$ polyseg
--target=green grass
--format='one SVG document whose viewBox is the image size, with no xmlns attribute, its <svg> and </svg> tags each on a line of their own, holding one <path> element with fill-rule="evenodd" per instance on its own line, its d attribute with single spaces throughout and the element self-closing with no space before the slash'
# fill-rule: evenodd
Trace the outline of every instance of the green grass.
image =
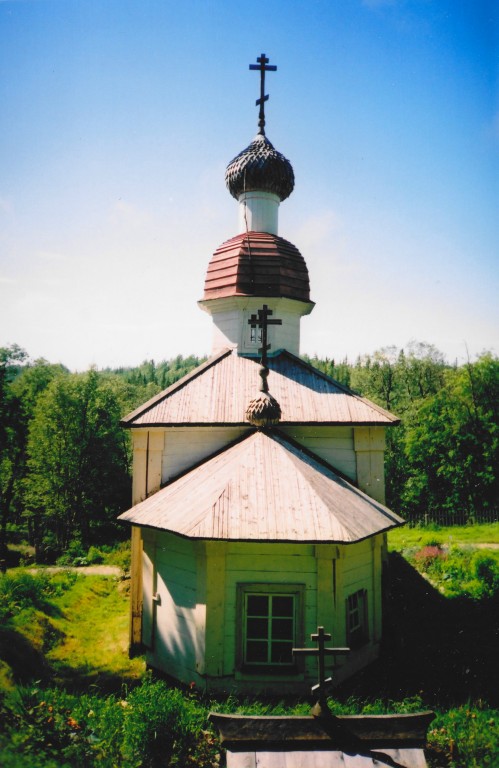
<svg viewBox="0 0 499 768">
<path fill-rule="evenodd" d="M 142 658 L 128 659 L 129 602 L 128 590 L 123 587 L 130 582 L 122 582 L 110 577 L 80 575 L 76 581 L 73 588 L 54 600 L 54 604 L 61 614 L 52 620 L 55 628 L 64 638 L 49 651 L 47 658 L 57 675 L 68 681 L 76 680 L 85 684 L 94 683 L 111 688 L 114 681 L 139 679 L 144 671 L 144 662 Z"/>
<path fill-rule="evenodd" d="M 465 544 L 469 545 L 484 544 L 499 544 L 499 521 L 498 523 L 445 527 L 434 526 L 428 527 L 412 527 L 405 526 L 393 530 L 388 533 L 388 545 L 390 550 L 399 551 L 432 543 L 447 544 Z"/>
<path fill-rule="evenodd" d="M 67 685 L 81 687 L 96 684 L 107 690 L 118 690 L 123 681 L 131 682 L 139 679 L 144 671 L 144 658 L 128 659 L 129 598 L 128 593 L 129 582 L 110 577 L 81 575 L 68 571 L 52 573 L 18 569 L 0 578 L 0 658 L 10 666 L 10 671 L 3 666 L 3 685 L 7 685 L 9 679 L 24 681 L 32 677 L 56 679 Z"/>
</svg>

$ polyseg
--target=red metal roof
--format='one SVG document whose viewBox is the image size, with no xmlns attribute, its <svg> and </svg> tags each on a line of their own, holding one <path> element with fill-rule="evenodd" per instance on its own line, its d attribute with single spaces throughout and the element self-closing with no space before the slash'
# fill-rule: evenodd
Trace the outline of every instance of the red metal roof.
<svg viewBox="0 0 499 768">
<path fill-rule="evenodd" d="M 277 430 L 252 432 L 121 515 L 119 519 L 133 524 L 165 530 L 191 538 L 249 541 L 327 542 L 352 543 L 403 524 L 400 517 L 335 473 L 331 467 Z"/>
<path fill-rule="evenodd" d="M 122 424 L 129 427 L 248 424 L 245 414 L 249 403 L 258 391 L 260 382 L 259 372 L 260 364 L 256 359 L 238 355 L 236 351 L 225 350 L 138 408 L 123 419 Z M 353 392 L 288 352 L 284 351 L 268 360 L 269 373 L 268 382 L 270 392 L 280 405 L 282 414 L 280 423 L 284 425 L 307 424 L 338 425 L 392 425 L 400 422 L 396 416 Z"/>
<path fill-rule="evenodd" d="M 235 296 L 283 297 L 310 302 L 310 291 L 308 271 L 304 258 L 293 244 L 276 235 L 262 232 L 250 232 L 240 234 L 223 243 L 215 252 L 209 264 L 205 281 L 204 300 Z"/>
</svg>

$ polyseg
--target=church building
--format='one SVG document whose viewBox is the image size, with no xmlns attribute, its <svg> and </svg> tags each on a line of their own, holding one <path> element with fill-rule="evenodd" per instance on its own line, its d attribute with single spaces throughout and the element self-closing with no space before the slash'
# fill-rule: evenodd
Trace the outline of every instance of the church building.
<svg viewBox="0 0 499 768">
<path fill-rule="evenodd" d="M 212 691 L 254 693 L 275 690 L 277 680 L 280 692 L 307 692 L 316 675 L 315 662 L 292 654 L 319 625 L 332 634 L 334 645 L 353 649 L 336 663 L 335 681 L 340 682 L 377 658 L 382 632 L 381 576 L 386 532 L 404 521 L 384 505 L 384 463 L 385 429 L 399 423 L 396 417 L 310 366 L 299 357 L 301 318 L 313 310 L 307 265 L 297 247 L 278 234 L 278 210 L 295 186 L 292 165 L 265 136 L 265 73 L 273 68 L 263 53 L 250 68 L 260 71 L 259 130 L 254 140 L 227 165 L 226 186 L 239 205 L 239 232 L 217 248 L 208 265 L 200 307 L 213 319 L 213 342 L 211 359 L 124 418 L 123 425 L 131 430 L 133 442 L 133 507 L 119 518 L 132 526 L 131 645 L 145 648 L 148 665 L 179 681 Z"/>
</svg>

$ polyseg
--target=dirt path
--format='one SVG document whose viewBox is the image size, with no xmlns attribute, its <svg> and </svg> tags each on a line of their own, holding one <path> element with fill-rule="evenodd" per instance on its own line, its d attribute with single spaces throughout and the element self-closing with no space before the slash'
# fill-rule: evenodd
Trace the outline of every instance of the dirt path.
<svg viewBox="0 0 499 768">
<path fill-rule="evenodd" d="M 54 573 L 67 571 L 87 575 L 102 575 L 119 577 L 123 575 L 123 571 L 119 566 L 105 565 L 92 565 L 88 566 L 81 566 L 77 567 L 69 566 L 55 566 L 37 567 L 26 569 L 30 572 L 37 573 Z M 10 570 L 18 570 L 17 568 L 15 569 L 7 569 Z"/>
</svg>

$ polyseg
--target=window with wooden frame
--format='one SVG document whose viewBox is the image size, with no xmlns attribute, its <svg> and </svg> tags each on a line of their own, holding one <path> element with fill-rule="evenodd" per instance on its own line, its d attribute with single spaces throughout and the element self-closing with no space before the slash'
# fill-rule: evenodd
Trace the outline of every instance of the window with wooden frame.
<svg viewBox="0 0 499 768">
<path fill-rule="evenodd" d="M 291 650 L 302 642 L 302 625 L 304 585 L 241 584 L 238 587 L 237 601 L 238 625 L 238 668 L 245 672 L 255 672 L 273 674 L 292 674 L 297 672 L 296 662 Z"/>
<path fill-rule="evenodd" d="M 347 645 L 353 649 L 358 648 L 369 641 L 368 624 L 367 590 L 362 589 L 348 596 L 346 603 L 346 615 Z"/>
</svg>

